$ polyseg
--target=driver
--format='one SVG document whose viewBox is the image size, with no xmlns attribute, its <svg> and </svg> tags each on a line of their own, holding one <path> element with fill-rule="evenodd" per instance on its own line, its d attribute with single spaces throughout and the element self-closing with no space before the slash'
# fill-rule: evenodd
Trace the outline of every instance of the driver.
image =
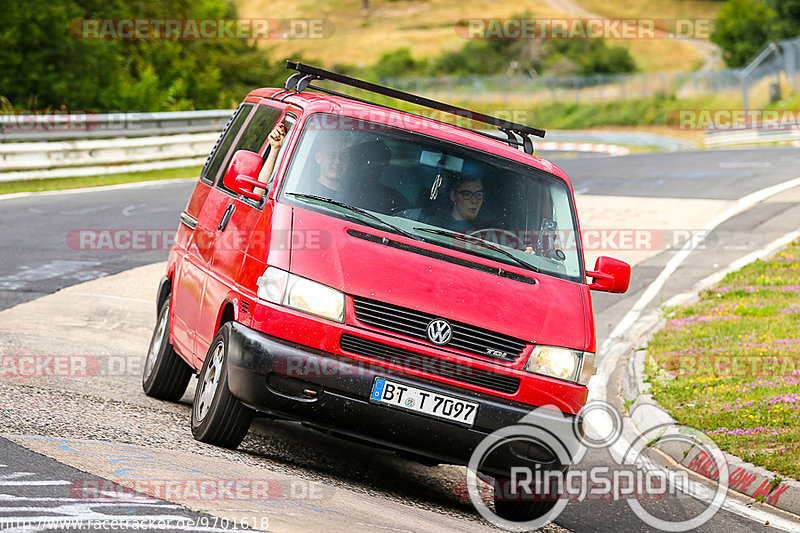
<svg viewBox="0 0 800 533">
<path fill-rule="evenodd" d="M 485 194 L 482 180 L 478 178 L 472 179 L 459 175 L 454 182 L 450 194 L 450 199 L 453 205 L 448 213 L 431 216 L 427 223 L 460 232 L 471 232 L 486 226 L 486 224 L 479 221 L 478 217 L 484 200 Z"/>
</svg>

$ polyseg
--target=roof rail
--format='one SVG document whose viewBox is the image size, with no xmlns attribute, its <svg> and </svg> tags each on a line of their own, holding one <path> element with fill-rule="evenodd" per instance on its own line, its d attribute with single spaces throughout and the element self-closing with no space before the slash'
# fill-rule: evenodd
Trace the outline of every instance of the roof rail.
<svg viewBox="0 0 800 533">
<path fill-rule="evenodd" d="M 287 61 L 286 69 L 298 71 L 289 77 L 284 85 L 286 89 L 301 92 L 308 88 L 369 103 L 364 100 L 316 86 L 309 85 L 313 80 L 324 79 L 419 105 L 451 114 L 471 120 L 495 126 L 507 136 L 507 140 L 502 139 L 482 132 L 478 132 L 496 140 L 516 146 L 522 146 L 527 154 L 533 154 L 533 143 L 529 135 L 533 135 L 543 138 L 545 134 L 543 130 L 501 119 L 496 117 L 422 97 L 409 93 L 361 80 L 297 62 Z"/>
</svg>

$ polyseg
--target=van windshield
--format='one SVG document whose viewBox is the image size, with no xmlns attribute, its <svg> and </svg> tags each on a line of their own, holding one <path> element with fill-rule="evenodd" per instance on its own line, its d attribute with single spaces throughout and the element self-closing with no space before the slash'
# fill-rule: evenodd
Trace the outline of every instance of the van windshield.
<svg viewBox="0 0 800 533">
<path fill-rule="evenodd" d="M 319 113 L 311 116 L 306 122 L 282 191 L 285 201 L 345 218 L 386 231 L 482 257 L 563 278 L 582 282 L 581 251 L 576 238 L 574 209 L 570 192 L 564 181 L 542 170 L 433 137 L 385 125 L 337 115 Z"/>
</svg>

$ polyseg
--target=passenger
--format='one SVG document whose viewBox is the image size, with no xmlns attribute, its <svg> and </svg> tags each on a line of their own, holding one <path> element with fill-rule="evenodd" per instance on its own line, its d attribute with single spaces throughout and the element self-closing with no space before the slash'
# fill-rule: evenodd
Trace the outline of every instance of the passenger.
<svg viewBox="0 0 800 533">
<path fill-rule="evenodd" d="M 280 121 L 271 132 L 268 137 L 270 150 L 258 176 L 257 180 L 266 184 L 272 175 L 280 147 L 287 133 L 286 126 Z M 253 191 L 255 194 L 264 195 L 265 188 L 255 187 Z"/>
<path fill-rule="evenodd" d="M 322 132 L 317 140 L 314 155 L 314 159 L 319 167 L 319 172 L 315 183 L 310 186 L 308 193 L 340 201 L 348 201 L 348 190 L 346 176 L 350 160 L 350 154 L 346 138 L 341 132 Z"/>
<path fill-rule="evenodd" d="M 340 201 L 347 201 L 346 174 L 350 160 L 349 150 L 347 145 L 345 136 L 337 132 L 322 132 L 316 140 L 316 147 L 313 157 L 319 169 L 314 183 L 308 186 L 305 192 L 316 195 Z M 274 169 L 280 147 L 286 136 L 286 130 L 283 124 L 279 123 L 268 136 L 270 151 L 258 177 L 259 181 L 267 183 Z M 264 190 L 256 187 L 253 191 L 259 194 L 263 194 Z"/>
<path fill-rule="evenodd" d="M 480 221 L 479 216 L 485 195 L 482 179 L 469 179 L 459 175 L 454 181 L 450 195 L 450 199 L 453 205 L 448 213 L 434 215 L 428 219 L 426 223 L 461 232 L 468 232 L 487 227 L 487 224 Z"/>
<path fill-rule="evenodd" d="M 380 183 L 380 178 L 391 161 L 391 150 L 384 141 L 377 139 L 373 141 L 364 142 L 354 146 L 350 151 L 351 157 L 350 172 L 352 176 L 348 181 L 348 186 L 353 188 L 355 206 L 382 213 L 389 213 L 398 211 L 412 207 L 408 201 L 400 192 L 393 188 Z"/>
</svg>

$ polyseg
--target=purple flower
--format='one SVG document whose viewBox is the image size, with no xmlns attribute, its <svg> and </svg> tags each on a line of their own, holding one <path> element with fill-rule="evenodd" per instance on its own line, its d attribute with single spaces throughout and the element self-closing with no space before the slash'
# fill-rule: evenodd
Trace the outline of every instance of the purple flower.
<svg viewBox="0 0 800 533">
<path fill-rule="evenodd" d="M 754 428 L 739 428 L 729 429 L 725 427 L 719 427 L 713 430 L 705 432 L 709 435 L 742 436 L 775 436 L 786 431 L 787 430 L 775 430 L 759 426 Z"/>
<path fill-rule="evenodd" d="M 775 405 L 781 403 L 792 404 L 800 402 L 800 393 L 793 394 L 789 393 L 784 395 L 771 397 L 766 399 L 759 404 L 763 406 L 768 406 Z"/>
</svg>

